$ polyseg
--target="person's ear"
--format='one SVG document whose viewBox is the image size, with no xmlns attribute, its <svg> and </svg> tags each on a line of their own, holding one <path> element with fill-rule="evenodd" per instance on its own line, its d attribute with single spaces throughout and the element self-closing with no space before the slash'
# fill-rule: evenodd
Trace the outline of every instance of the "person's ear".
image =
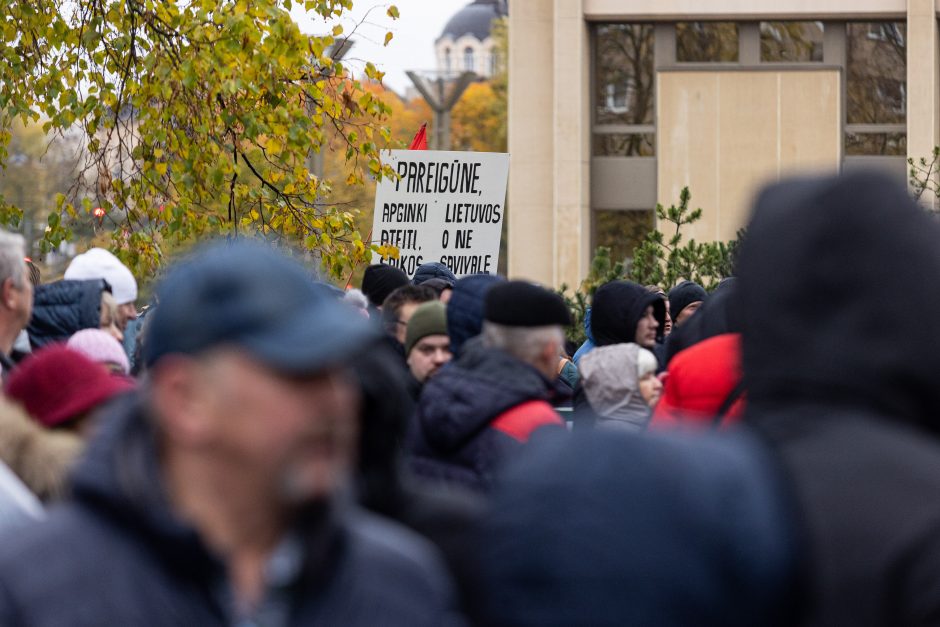
<svg viewBox="0 0 940 627">
<path fill-rule="evenodd" d="M 14 281 L 12 278 L 7 278 L 2 282 L 2 286 L 0 289 L 3 305 L 8 309 L 14 309 L 16 305 L 16 297 L 14 293 L 16 289 Z"/>
<path fill-rule="evenodd" d="M 150 401 L 155 413 L 155 418 L 166 436 L 183 445 L 197 446 L 201 444 L 210 443 L 214 435 L 213 417 L 207 405 L 210 401 L 211 383 L 206 380 L 205 365 L 190 357 L 171 355 L 163 358 L 150 373 Z"/>
<path fill-rule="evenodd" d="M 557 341 L 553 340 L 545 343 L 539 356 L 543 372 L 554 372 L 558 371 L 559 354 L 561 347 Z"/>
</svg>

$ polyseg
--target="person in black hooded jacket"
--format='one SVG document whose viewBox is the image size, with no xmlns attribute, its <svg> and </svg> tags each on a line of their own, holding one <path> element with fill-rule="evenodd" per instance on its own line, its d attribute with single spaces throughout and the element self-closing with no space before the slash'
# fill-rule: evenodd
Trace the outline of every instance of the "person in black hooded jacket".
<svg viewBox="0 0 940 627">
<path fill-rule="evenodd" d="M 811 604 L 805 625 L 889 626 L 938 624 L 940 615 L 940 334 L 924 330 L 924 313 L 940 310 L 940 225 L 912 201 L 902 187 L 879 173 L 865 172 L 834 178 L 793 180 L 770 187 L 760 195 L 740 254 L 737 291 L 741 304 L 744 380 L 749 402 L 744 418 L 775 448 L 797 500 L 809 542 Z"/>
<path fill-rule="evenodd" d="M 663 353 L 665 358 L 664 366 L 668 368 L 668 364 L 676 354 L 707 339 L 723 334 L 739 332 L 741 323 L 734 294 L 736 278 L 730 277 L 723 280 L 707 298 L 692 317 L 680 327 L 675 329 L 665 340 Z"/>
<path fill-rule="evenodd" d="M 595 345 L 600 346 L 634 342 L 645 348 L 652 350 L 656 345 L 663 343 L 665 324 L 666 310 L 664 301 L 660 296 L 633 282 L 622 280 L 607 283 L 598 288 L 593 299 L 591 318 L 591 324 Z"/>
</svg>

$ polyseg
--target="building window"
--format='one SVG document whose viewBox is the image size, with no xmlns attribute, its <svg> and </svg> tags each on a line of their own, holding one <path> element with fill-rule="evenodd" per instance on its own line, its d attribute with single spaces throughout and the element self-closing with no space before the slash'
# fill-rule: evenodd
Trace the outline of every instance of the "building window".
<svg viewBox="0 0 940 627">
<path fill-rule="evenodd" d="M 859 156 L 872 155 L 906 157 L 907 153 L 906 138 L 906 133 L 867 133 L 847 132 L 845 138 L 845 155 L 850 156 Z"/>
<path fill-rule="evenodd" d="M 655 133 L 598 133 L 594 135 L 592 155 L 598 157 L 629 157 L 633 156 L 648 157 L 655 156 Z"/>
<path fill-rule="evenodd" d="M 595 64 L 595 124 L 632 124 L 637 125 L 652 124 L 654 105 L 654 77 L 653 64 L 654 30 L 652 25 L 608 24 L 599 26 L 596 31 Z"/>
<path fill-rule="evenodd" d="M 645 237 L 654 227 L 654 215 L 652 210 L 594 210 L 593 215 L 594 248 L 602 245 L 611 249 L 611 259 L 616 262 L 632 259 L 636 248 L 642 243 Z"/>
<path fill-rule="evenodd" d="M 444 50 L 444 67 L 445 71 L 450 72 L 452 68 L 451 49 L 446 47 Z"/>
<path fill-rule="evenodd" d="M 495 50 L 491 52 L 489 58 L 489 76 L 493 77 L 499 74 L 500 66 L 500 60 L 499 55 Z"/>
<path fill-rule="evenodd" d="M 725 62 L 730 63 L 737 62 L 739 58 L 739 50 L 738 27 L 736 23 L 726 22 L 681 22 L 676 24 L 676 58 L 678 62 Z"/>
<path fill-rule="evenodd" d="M 824 27 L 822 22 L 779 22 L 760 22 L 760 50 L 762 62 L 788 62 L 795 63 L 823 61 L 823 41 Z"/>
<path fill-rule="evenodd" d="M 475 69 L 474 49 L 471 47 L 466 47 L 464 50 L 464 70 L 468 72 L 473 72 Z"/>
<path fill-rule="evenodd" d="M 906 24 L 902 22 L 862 22 L 846 24 L 846 89 L 847 93 L 845 151 L 847 155 L 903 156 L 906 151 Z"/>
</svg>

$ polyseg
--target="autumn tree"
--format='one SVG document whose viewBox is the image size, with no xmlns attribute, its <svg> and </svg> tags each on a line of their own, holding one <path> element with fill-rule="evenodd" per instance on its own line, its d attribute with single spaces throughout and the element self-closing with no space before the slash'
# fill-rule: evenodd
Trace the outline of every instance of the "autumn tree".
<svg viewBox="0 0 940 627">
<path fill-rule="evenodd" d="M 482 152 L 505 152 L 507 144 L 506 109 L 505 102 L 500 101 L 492 85 L 488 82 L 476 82 L 468 87 L 452 111 L 451 142 L 454 150 L 460 150 Z"/>
<path fill-rule="evenodd" d="M 80 137 L 73 134 L 50 146 L 40 124 L 26 125 L 16 120 L 9 129 L 7 169 L 0 171 L 0 196 L 5 197 L 11 205 L 18 208 L 17 214 L 9 216 L 8 222 L 22 230 L 27 242 L 27 251 L 32 256 L 39 251 L 33 246 L 43 235 L 43 230 L 49 213 L 56 203 L 56 194 L 68 189 L 74 180 L 81 153 Z"/>
<path fill-rule="evenodd" d="M 87 155 L 72 186 L 73 195 L 60 195 L 48 222 L 43 245 L 47 251 L 71 236 L 73 227 L 91 221 L 110 226 L 111 248 L 143 277 L 163 262 L 172 249 L 209 236 L 250 234 L 316 253 L 327 272 L 340 277 L 346 269 L 372 255 L 355 225 L 352 208 L 325 202 L 332 184 L 313 175 L 305 165 L 309 149 L 320 150 L 328 133 L 340 139 L 333 147 L 344 157 L 343 182 L 350 185 L 391 173 L 381 165 L 380 150 L 392 139 L 386 124 L 391 108 L 351 76 L 349 70 L 330 55 L 344 35 L 341 26 L 327 27 L 353 5 L 351 0 L 195 0 L 188 2 L 157 0 L 76 0 L 72 2 L 1 0 L 3 33 L 0 42 L 0 165 L 9 165 L 10 126 L 15 121 L 40 123 L 51 136 L 79 132 Z M 298 6 L 323 23 L 325 35 L 303 34 L 289 13 Z M 15 220 L 23 210 L 9 199 L 0 203 L 0 219 Z M 382 74 L 369 62 L 363 71 L 368 79 L 381 80 Z M 397 9 L 391 6 L 387 16 L 397 18 Z"/>
</svg>

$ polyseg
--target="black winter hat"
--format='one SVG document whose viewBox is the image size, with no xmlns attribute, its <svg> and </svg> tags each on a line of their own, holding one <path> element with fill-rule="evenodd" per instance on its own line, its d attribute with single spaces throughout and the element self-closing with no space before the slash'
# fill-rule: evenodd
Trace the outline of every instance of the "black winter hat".
<svg viewBox="0 0 940 627">
<path fill-rule="evenodd" d="M 595 344 L 601 346 L 635 341 L 637 324 L 648 306 L 653 306 L 654 315 L 659 324 L 657 331 L 657 342 L 662 342 L 666 315 L 665 302 L 659 294 L 650 292 L 644 287 L 630 281 L 622 280 L 607 283 L 598 288 L 594 295 L 591 313 L 591 328 Z"/>
<path fill-rule="evenodd" d="M 397 288 L 410 283 L 406 274 L 398 268 L 382 264 L 368 266 L 365 271 L 362 283 L 362 290 L 373 306 L 380 307 L 389 294 Z"/>
<path fill-rule="evenodd" d="M 493 286 L 486 294 L 484 320 L 500 325 L 516 327 L 534 327 L 556 325 L 567 326 L 572 323 L 568 307 L 560 296 L 544 288 L 525 281 L 510 281 Z"/>
<path fill-rule="evenodd" d="M 669 291 L 668 297 L 670 305 L 670 315 L 674 321 L 683 309 L 694 302 L 705 301 L 708 295 L 704 288 L 696 283 L 691 281 L 683 281 Z"/>
</svg>

